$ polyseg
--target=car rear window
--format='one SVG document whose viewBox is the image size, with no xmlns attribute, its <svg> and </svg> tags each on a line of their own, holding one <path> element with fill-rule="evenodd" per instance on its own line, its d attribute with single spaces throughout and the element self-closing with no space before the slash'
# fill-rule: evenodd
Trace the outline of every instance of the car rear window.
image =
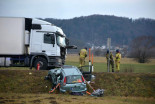
<svg viewBox="0 0 155 104">
<path fill-rule="evenodd" d="M 65 77 L 67 78 L 67 84 L 80 83 L 82 83 L 82 79 L 81 75 L 71 75 L 73 76 L 69 76 Z"/>
</svg>

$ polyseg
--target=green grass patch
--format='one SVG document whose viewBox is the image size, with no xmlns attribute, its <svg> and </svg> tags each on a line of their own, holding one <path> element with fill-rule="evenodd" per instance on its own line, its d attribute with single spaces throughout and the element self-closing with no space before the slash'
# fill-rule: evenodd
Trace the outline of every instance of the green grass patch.
<svg viewBox="0 0 155 104">
<path fill-rule="evenodd" d="M 121 68 L 123 73 L 124 69 L 128 69 L 128 70 L 132 69 L 134 71 L 132 72 L 139 73 L 155 73 L 155 65 L 143 64 L 121 64 Z"/>
<path fill-rule="evenodd" d="M 155 73 L 155 65 L 145 64 L 121 64 L 120 67 L 120 72 L 127 72 L 142 73 Z M 97 72 L 107 72 L 107 63 L 94 62 L 94 71 Z M 64 64 L 69 65 L 77 66 L 78 68 L 79 64 L 78 62 L 72 62 L 68 61 Z M 89 62 L 85 62 L 87 63 Z M 89 64 L 85 64 L 87 65 Z"/>
<path fill-rule="evenodd" d="M 30 69 L 29 67 L 0 67 L 0 70 L 35 70 L 35 68 Z"/>
</svg>

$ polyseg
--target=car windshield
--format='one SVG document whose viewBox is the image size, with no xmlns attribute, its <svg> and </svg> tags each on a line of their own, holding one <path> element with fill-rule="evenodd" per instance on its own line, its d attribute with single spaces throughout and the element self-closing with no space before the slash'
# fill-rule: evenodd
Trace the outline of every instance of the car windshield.
<svg viewBox="0 0 155 104">
<path fill-rule="evenodd" d="M 67 46 L 66 45 L 65 39 L 66 41 L 65 37 L 58 36 L 57 38 L 57 42 L 59 46 L 63 47 Z"/>
<path fill-rule="evenodd" d="M 80 83 L 82 83 L 82 79 L 81 75 L 73 75 L 71 76 L 67 76 L 67 84 Z"/>
</svg>

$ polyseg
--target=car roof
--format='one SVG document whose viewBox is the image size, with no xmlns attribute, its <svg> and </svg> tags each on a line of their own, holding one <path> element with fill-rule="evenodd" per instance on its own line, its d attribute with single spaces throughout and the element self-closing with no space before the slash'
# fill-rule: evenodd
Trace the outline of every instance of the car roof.
<svg viewBox="0 0 155 104">
<path fill-rule="evenodd" d="M 64 76 L 77 75 L 82 75 L 82 74 L 78 68 L 73 66 L 65 66 L 62 68 L 62 72 L 66 75 Z"/>
</svg>

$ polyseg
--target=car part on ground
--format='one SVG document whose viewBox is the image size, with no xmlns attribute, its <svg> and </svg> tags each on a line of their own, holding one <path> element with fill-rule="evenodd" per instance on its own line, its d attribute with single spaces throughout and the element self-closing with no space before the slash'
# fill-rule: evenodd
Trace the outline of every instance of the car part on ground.
<svg viewBox="0 0 155 104">
<path fill-rule="evenodd" d="M 94 90 L 94 92 L 92 92 L 91 96 L 102 97 L 104 94 L 104 89 L 96 89 L 98 90 Z"/>
</svg>

